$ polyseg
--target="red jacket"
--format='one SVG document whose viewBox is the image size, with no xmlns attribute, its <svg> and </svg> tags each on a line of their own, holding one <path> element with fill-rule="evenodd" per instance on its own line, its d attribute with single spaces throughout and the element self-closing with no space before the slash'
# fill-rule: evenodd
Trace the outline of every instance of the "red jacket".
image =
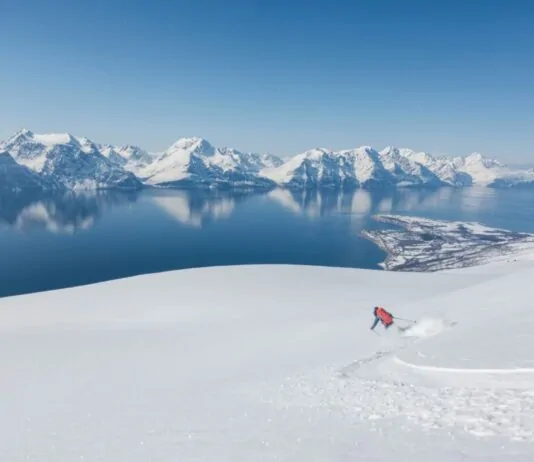
<svg viewBox="0 0 534 462">
<path fill-rule="evenodd" d="M 379 306 L 376 310 L 376 316 L 387 326 L 393 323 L 393 316 L 383 308 Z"/>
</svg>

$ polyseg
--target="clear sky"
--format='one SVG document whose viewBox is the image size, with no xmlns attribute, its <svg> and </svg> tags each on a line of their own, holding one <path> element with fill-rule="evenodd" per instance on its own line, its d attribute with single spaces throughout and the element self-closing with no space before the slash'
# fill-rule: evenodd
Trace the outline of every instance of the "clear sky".
<svg viewBox="0 0 534 462">
<path fill-rule="evenodd" d="M 104 143 L 137 144 L 149 150 L 162 150 L 180 136 L 203 136 L 216 145 L 226 145 L 245 150 L 266 151 L 285 156 L 316 147 L 339 149 L 363 145 L 408 147 L 440 154 L 464 155 L 476 151 L 510 162 L 534 162 L 534 3 L 528 0 L 504 1 L 481 0 L 441 1 L 360 0 L 342 1 L 284 0 L 91 1 L 2 0 L 0 11 L 0 140 L 23 127 L 39 132 L 66 131 Z"/>
</svg>

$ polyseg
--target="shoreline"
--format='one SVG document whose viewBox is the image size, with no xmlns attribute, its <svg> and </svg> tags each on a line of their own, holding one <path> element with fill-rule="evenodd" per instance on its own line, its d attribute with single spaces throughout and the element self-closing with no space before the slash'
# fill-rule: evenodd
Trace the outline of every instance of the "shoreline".
<svg viewBox="0 0 534 462">
<path fill-rule="evenodd" d="M 479 266 L 508 259 L 517 259 L 523 255 L 534 256 L 534 234 L 523 233 L 497 228 L 491 228 L 476 222 L 467 222 L 436 220 L 418 217 L 394 215 L 376 215 L 371 217 L 376 221 L 392 225 L 396 228 L 381 230 L 363 230 L 360 235 L 372 242 L 385 252 L 388 256 L 378 265 L 386 271 L 430 272 Z"/>
</svg>

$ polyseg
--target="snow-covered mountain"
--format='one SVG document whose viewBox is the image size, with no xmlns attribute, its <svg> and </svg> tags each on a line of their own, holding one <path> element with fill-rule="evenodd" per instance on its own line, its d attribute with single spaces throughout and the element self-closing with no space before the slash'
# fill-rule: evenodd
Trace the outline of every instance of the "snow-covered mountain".
<svg viewBox="0 0 534 462">
<path fill-rule="evenodd" d="M 511 168 L 500 162 L 483 156 L 479 153 L 473 153 L 465 157 L 434 157 L 427 153 L 413 151 L 409 149 L 398 149 L 399 153 L 403 156 L 426 167 L 440 179 L 444 184 L 459 187 L 475 185 L 494 187 L 508 187 L 526 185 L 534 185 L 534 171 L 522 170 Z"/>
<path fill-rule="evenodd" d="M 336 152 L 323 149 L 316 149 L 310 150 L 296 156 L 279 166 L 264 169 L 259 173 L 282 186 L 294 188 L 336 187 L 347 188 L 361 187 L 365 188 L 386 187 L 394 185 L 394 178 L 381 162 L 379 152 L 369 147 L 361 147 L 356 149 Z"/>
<path fill-rule="evenodd" d="M 457 160 L 435 158 L 426 153 L 392 147 L 388 147 L 379 152 L 367 145 L 353 150 L 333 151 L 325 149 L 313 149 L 297 155 L 278 167 L 265 169 L 260 173 L 280 185 L 293 188 L 336 187 L 360 187 L 368 189 L 390 187 L 414 187 L 465 186 L 473 183 L 466 166 Z"/>
<path fill-rule="evenodd" d="M 470 176 L 475 184 L 494 186 L 517 186 L 529 184 L 534 184 L 534 172 L 527 170 L 519 170 L 513 169 L 495 160 L 486 158 L 479 153 L 474 153 L 464 158 L 457 157 L 452 160 L 457 170 Z"/>
<path fill-rule="evenodd" d="M 203 138 L 195 137 L 191 138 L 180 138 L 151 163 L 136 172 L 141 179 L 151 185 L 168 186 L 242 187 L 271 187 L 276 186 L 273 182 L 257 173 L 263 168 L 281 165 L 282 161 L 274 156 L 242 152 L 232 148 L 216 148 Z"/>
<path fill-rule="evenodd" d="M 424 166 L 436 176 L 443 185 L 447 185 L 459 187 L 465 186 L 469 186 L 473 183 L 471 177 L 463 172 L 459 171 L 455 166 L 452 159 L 443 157 L 435 157 L 425 152 L 419 152 L 403 148 L 398 150 L 398 153 L 403 157 L 417 164 Z M 386 148 L 387 150 L 396 148 Z"/>
<path fill-rule="evenodd" d="M 5 151 L 10 154 L 17 163 L 30 169 L 39 174 L 45 180 L 55 182 L 68 189 L 132 188 L 141 188 L 141 183 L 134 174 L 124 169 L 104 156 L 96 144 L 86 138 L 78 138 L 68 134 L 36 134 L 28 130 L 22 130 L 0 145 L 0 151 Z"/>
<path fill-rule="evenodd" d="M 475 185 L 494 187 L 505 187 L 534 185 L 534 170 L 521 170 L 513 169 L 495 160 L 484 157 L 477 152 L 465 157 L 435 157 L 425 152 L 418 152 L 408 149 L 388 147 L 379 152 L 367 145 L 353 150 L 333 151 L 325 149 L 314 149 L 295 156 L 278 167 L 264 169 L 260 173 L 282 186 L 296 189 L 320 187 L 359 187 L 367 189 L 390 187 L 433 187 L 448 186 L 461 187 Z"/>
<path fill-rule="evenodd" d="M 44 178 L 29 168 L 16 162 L 11 155 L 6 152 L 0 152 L 0 194 L 23 192 L 44 192 L 50 190 L 59 189 L 59 185 L 55 182 Z"/>
<path fill-rule="evenodd" d="M 109 145 L 100 145 L 99 148 L 101 153 L 112 162 L 122 167 L 126 170 L 134 173 L 140 169 L 145 167 L 154 161 L 157 156 L 148 152 L 137 146 L 130 145 L 120 146 L 120 147 Z"/>
<path fill-rule="evenodd" d="M 137 146 L 129 145 L 119 147 L 107 144 L 96 144 L 86 138 L 78 138 L 68 134 L 36 134 L 28 130 L 22 130 L 0 145 L 0 152 L 6 151 L 17 164 L 38 174 L 34 179 L 41 178 L 43 184 L 58 184 L 67 189 L 138 188 L 143 185 L 172 188 L 219 188 L 270 189 L 278 187 L 293 189 L 329 188 L 334 189 L 379 189 L 405 187 L 437 187 L 446 186 L 461 187 L 475 185 L 495 187 L 534 186 L 534 170 L 515 169 L 476 153 L 463 157 L 435 157 L 428 153 L 390 146 L 380 151 L 368 146 L 347 150 L 335 151 L 322 148 L 312 149 L 285 160 L 271 154 L 249 153 L 226 147 L 216 147 L 201 137 L 180 138 L 162 153 L 151 153 Z M 19 168 L 18 180 L 13 176 L 9 179 L 11 189 L 17 181 L 21 181 L 21 188 L 29 178 Z"/>
<path fill-rule="evenodd" d="M 393 147 L 388 147 L 380 152 L 380 160 L 384 166 L 391 174 L 394 178 L 397 185 L 410 186 L 439 186 L 443 184 L 443 180 L 439 176 L 423 163 L 409 157 L 407 150 L 403 150 Z"/>
</svg>

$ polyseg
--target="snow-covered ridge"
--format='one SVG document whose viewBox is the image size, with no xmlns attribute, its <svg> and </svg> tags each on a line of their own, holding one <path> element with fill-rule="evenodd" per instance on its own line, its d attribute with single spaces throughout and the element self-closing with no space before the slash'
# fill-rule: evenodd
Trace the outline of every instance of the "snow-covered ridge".
<svg viewBox="0 0 534 462">
<path fill-rule="evenodd" d="M 489 227 L 478 223 L 464 222 L 453 222 L 396 215 L 376 215 L 375 220 L 402 228 L 394 229 L 363 231 L 362 235 L 371 240 L 388 253 L 387 259 L 381 264 L 386 270 L 407 271 L 423 271 L 428 272 L 474 266 L 490 262 L 516 258 L 518 254 L 534 252 L 534 235 Z"/>
<path fill-rule="evenodd" d="M 6 141 L 0 144 L 0 151 L 5 151 L 21 166 L 34 172 L 46 183 L 58 185 L 64 189 L 98 189 L 117 188 L 136 189 L 142 186 L 137 177 L 131 172 L 124 169 L 104 156 L 97 145 L 86 138 L 78 138 L 68 134 L 35 134 L 25 128 Z"/>
<path fill-rule="evenodd" d="M 153 162 L 135 171 L 146 184 L 157 186 L 172 187 L 188 187 L 192 186 L 215 187 L 271 188 L 277 185 L 257 173 L 263 168 L 280 165 L 282 161 L 276 157 L 268 154 L 247 153 L 231 148 L 216 148 L 203 138 L 181 138 L 169 148 L 155 158 Z"/>
<path fill-rule="evenodd" d="M 369 146 L 337 151 L 321 148 L 312 149 L 284 161 L 275 155 L 246 152 L 227 147 L 216 147 L 201 137 L 181 137 L 162 153 L 151 153 L 137 146 L 127 145 L 122 147 L 95 143 L 88 139 L 66 133 L 36 134 L 25 128 L 0 145 L 0 150 L 9 153 L 17 163 L 66 188 L 99 188 L 118 187 L 137 188 L 143 186 L 186 188 L 221 188 L 272 189 L 278 187 L 297 189 L 329 188 L 334 189 L 378 189 L 408 187 L 436 187 L 449 186 L 458 187 L 476 185 L 495 187 L 534 186 L 534 170 L 513 169 L 499 162 L 475 153 L 465 157 L 435 157 L 427 153 L 392 147 L 379 151 Z"/>
<path fill-rule="evenodd" d="M 418 187 L 437 187 L 448 186 L 459 187 L 477 185 L 496 187 L 527 186 L 534 185 L 534 172 L 530 170 L 518 170 L 510 168 L 494 160 L 486 158 L 477 153 L 464 157 L 436 157 L 424 152 L 388 147 L 380 151 L 368 146 L 350 150 L 334 151 L 323 149 L 313 149 L 297 155 L 278 167 L 265 169 L 260 173 L 280 185 L 292 189 L 315 188 L 352 188 L 357 187 L 369 189 L 379 188 Z"/>
</svg>

